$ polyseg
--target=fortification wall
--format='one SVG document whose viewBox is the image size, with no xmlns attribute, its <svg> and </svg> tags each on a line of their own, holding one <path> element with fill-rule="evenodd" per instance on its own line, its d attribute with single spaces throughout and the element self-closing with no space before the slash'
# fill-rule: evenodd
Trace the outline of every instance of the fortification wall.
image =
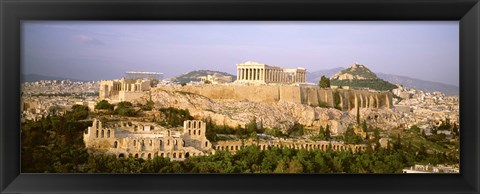
<svg viewBox="0 0 480 194">
<path fill-rule="evenodd" d="M 315 106 L 319 106 L 335 107 L 335 94 L 337 91 L 340 98 L 339 106 L 344 110 L 350 110 L 359 106 L 362 108 L 392 108 L 392 96 L 391 92 L 379 92 L 363 90 L 324 89 L 320 88 L 317 86 L 301 86 L 279 85 L 263 85 L 259 86 L 245 85 L 192 85 L 190 86 L 163 86 L 155 89 L 171 91 L 180 91 L 198 94 L 209 98 L 218 100 L 237 101 L 247 100 L 254 102 L 258 102 L 275 103 L 281 100 Z"/>
</svg>

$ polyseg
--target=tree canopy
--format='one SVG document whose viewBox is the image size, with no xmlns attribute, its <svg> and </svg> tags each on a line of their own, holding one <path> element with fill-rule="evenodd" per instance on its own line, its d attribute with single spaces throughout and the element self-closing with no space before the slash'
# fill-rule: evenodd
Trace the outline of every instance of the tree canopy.
<svg viewBox="0 0 480 194">
<path fill-rule="evenodd" d="M 323 75 L 322 75 L 320 80 L 319 83 L 319 87 L 322 88 L 329 88 L 330 86 L 330 79 L 326 77 Z"/>
</svg>

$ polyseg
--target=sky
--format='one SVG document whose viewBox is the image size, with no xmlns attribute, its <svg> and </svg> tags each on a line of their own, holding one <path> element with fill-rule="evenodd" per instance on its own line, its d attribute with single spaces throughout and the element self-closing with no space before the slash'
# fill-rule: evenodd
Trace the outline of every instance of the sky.
<svg viewBox="0 0 480 194">
<path fill-rule="evenodd" d="M 168 78 L 195 70 L 214 70 L 236 74 L 236 64 L 253 61 L 286 68 L 304 67 L 310 72 L 341 67 L 345 68 L 356 62 L 364 65 L 374 72 L 399 75 L 458 86 L 459 82 L 459 21 L 394 21 L 382 22 L 376 21 L 358 22 L 316 21 L 199 21 L 25 21 L 22 24 L 21 50 L 22 55 L 21 70 L 23 74 L 35 74 L 83 80 L 117 79 L 123 77 L 126 71 L 146 71 L 161 72 Z"/>
</svg>

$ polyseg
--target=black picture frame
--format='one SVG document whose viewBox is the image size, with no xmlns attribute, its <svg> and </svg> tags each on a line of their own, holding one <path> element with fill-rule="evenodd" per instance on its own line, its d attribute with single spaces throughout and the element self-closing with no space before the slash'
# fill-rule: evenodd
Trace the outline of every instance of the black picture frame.
<svg viewBox="0 0 480 194">
<path fill-rule="evenodd" d="M 421 193 L 479 193 L 479 139 L 479 116 L 480 16 L 480 4 L 478 0 L 306 0 L 181 0 L 177 1 L 169 0 L 116 1 L 98 0 L 61 0 L 0 0 L 1 34 L 0 99 L 0 193 L 188 193 Z M 460 20 L 460 94 L 461 160 L 460 174 L 368 174 L 364 175 L 348 174 L 302 174 L 282 175 L 250 174 L 126 174 L 20 174 L 20 48 L 21 20 L 290 20 L 348 20 L 352 21 L 365 20 L 428 20 Z"/>
</svg>

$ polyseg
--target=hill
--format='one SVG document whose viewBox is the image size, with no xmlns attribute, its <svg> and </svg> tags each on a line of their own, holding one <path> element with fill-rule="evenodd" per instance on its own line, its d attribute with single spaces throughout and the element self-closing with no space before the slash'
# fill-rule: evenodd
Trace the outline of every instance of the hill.
<svg viewBox="0 0 480 194">
<path fill-rule="evenodd" d="M 399 84 L 404 86 L 408 88 L 412 88 L 426 92 L 431 92 L 438 91 L 443 93 L 449 96 L 459 96 L 459 87 L 457 86 L 436 82 L 423 80 L 409 77 L 405 76 L 401 76 L 392 74 L 379 73 L 375 73 L 377 77 L 393 84 Z M 313 72 L 307 72 L 307 81 L 313 83 L 318 83 L 322 75 L 325 75 L 327 77 L 331 77 L 345 68 L 338 67 L 337 68 L 321 70 Z"/>
<path fill-rule="evenodd" d="M 383 80 L 377 77 L 375 73 L 374 73 L 369 69 L 365 66 L 360 64 L 355 63 L 349 67 L 340 71 L 331 77 L 331 85 L 336 86 L 348 86 L 354 88 L 367 88 L 382 91 L 391 90 L 397 88 L 397 86 L 393 84 Z"/>
<path fill-rule="evenodd" d="M 228 73 L 216 71 L 208 70 L 196 70 L 194 71 L 188 72 L 176 77 L 172 78 L 172 81 L 175 81 L 181 83 L 188 83 L 192 81 L 201 81 L 201 77 L 204 76 L 218 74 L 216 75 L 227 76 L 232 76 L 232 80 L 236 80 L 236 76 L 233 75 Z"/>
</svg>

